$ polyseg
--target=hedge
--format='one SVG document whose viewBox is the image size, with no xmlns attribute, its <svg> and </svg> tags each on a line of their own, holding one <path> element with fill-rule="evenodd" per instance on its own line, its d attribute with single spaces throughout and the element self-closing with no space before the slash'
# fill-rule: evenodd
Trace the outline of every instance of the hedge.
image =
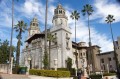
<svg viewBox="0 0 120 79">
<path fill-rule="evenodd" d="M 48 70 L 42 70 L 30 69 L 29 72 L 31 75 L 46 76 L 47 77 L 70 77 L 70 72 L 68 71 L 62 71 Z"/>
<path fill-rule="evenodd" d="M 90 75 L 90 78 L 93 79 L 101 79 L 102 77 L 102 75 L 98 74 L 99 75 L 93 74 L 95 75 Z"/>
<path fill-rule="evenodd" d="M 27 73 L 27 67 L 25 67 L 15 66 L 14 68 L 13 66 L 12 72 L 13 70 L 13 74 L 23 74 L 24 71 L 24 75 L 26 71 Z"/>
<path fill-rule="evenodd" d="M 97 74 L 90 75 L 90 78 L 93 79 L 101 79 L 102 77 L 102 75 L 98 74 Z M 104 73 L 103 76 L 111 76 L 116 75 L 116 73 Z"/>
<path fill-rule="evenodd" d="M 66 68 L 58 68 L 59 71 L 70 71 L 70 75 L 73 76 L 75 76 L 76 71 L 75 68 L 71 68 L 70 70 Z"/>
<path fill-rule="evenodd" d="M 111 76 L 116 75 L 116 73 L 104 73 L 103 76 Z"/>
</svg>

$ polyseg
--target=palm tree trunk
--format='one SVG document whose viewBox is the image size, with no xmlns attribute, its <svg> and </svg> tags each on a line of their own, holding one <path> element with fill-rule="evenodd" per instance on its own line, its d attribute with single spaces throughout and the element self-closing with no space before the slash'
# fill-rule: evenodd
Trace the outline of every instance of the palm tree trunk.
<svg viewBox="0 0 120 79">
<path fill-rule="evenodd" d="M 46 55 L 48 55 L 47 50 L 47 20 L 48 8 L 48 0 L 46 0 L 46 5 L 45 18 L 45 49 L 44 54 Z M 44 63 L 45 70 L 46 69 L 48 68 L 48 64 L 46 67 Z M 46 58 L 47 60 L 46 59 L 47 62 L 45 63 L 48 63 L 48 58 Z M 45 56 L 47 57 L 49 56 Z"/>
<path fill-rule="evenodd" d="M 49 68 L 50 70 L 50 66 L 51 56 L 50 46 L 51 48 L 51 41 L 49 41 Z"/>
<path fill-rule="evenodd" d="M 14 20 L 14 0 L 12 0 L 12 23 L 11 34 L 10 47 L 10 51 L 9 60 L 9 64 L 11 62 L 11 58 L 12 50 L 12 44 L 13 32 Z"/>
<path fill-rule="evenodd" d="M 46 0 L 46 7 L 45 20 L 45 52 L 47 49 L 47 20 L 48 8 L 48 0 Z"/>
<path fill-rule="evenodd" d="M 20 45 L 21 43 L 19 38 L 18 40 L 17 47 L 16 60 L 16 66 L 19 66 L 19 62 L 20 50 Z"/>
<path fill-rule="evenodd" d="M 21 41 L 21 37 L 22 31 L 20 30 L 18 39 L 17 48 L 16 61 L 16 66 L 19 66 L 19 62 L 20 52 Z"/>
<path fill-rule="evenodd" d="M 88 55 L 89 53 L 88 57 L 89 57 L 88 59 L 88 63 L 90 66 L 91 60 L 90 62 L 91 57 L 91 37 L 90 39 L 91 35 L 90 32 L 89 19 L 89 14 L 88 16 L 88 25 L 89 37 L 89 50 Z M 89 56 L 89 55 L 90 55 L 90 56 Z"/>
<path fill-rule="evenodd" d="M 76 56 L 75 54 L 76 58 L 76 66 L 78 70 L 78 62 L 77 53 L 77 49 L 76 36 L 76 18 L 75 21 L 75 52 Z"/>
<path fill-rule="evenodd" d="M 89 23 L 89 14 L 88 17 L 88 24 L 89 36 L 89 50 L 88 55 L 89 53 L 88 58 L 89 56 L 88 61 L 89 67 L 91 64 L 92 68 L 93 73 L 95 69 L 93 59 L 94 61 L 93 52 L 93 51 L 91 47 L 92 46 L 91 39 L 91 31 Z"/>
<path fill-rule="evenodd" d="M 120 79 L 120 72 L 118 62 L 117 54 L 115 44 L 113 33 L 111 25 L 111 24 L 110 22 L 110 27 L 112 39 L 114 48 L 114 54 L 116 67 L 117 71 L 117 75 L 119 79 Z"/>
</svg>

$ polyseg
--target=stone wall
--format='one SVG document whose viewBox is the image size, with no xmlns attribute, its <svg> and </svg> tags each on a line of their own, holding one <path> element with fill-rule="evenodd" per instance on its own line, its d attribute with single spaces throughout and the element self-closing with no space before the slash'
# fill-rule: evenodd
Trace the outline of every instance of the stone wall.
<svg viewBox="0 0 120 79">
<path fill-rule="evenodd" d="M 9 69 L 10 69 L 9 64 L 0 64 L 0 72 L 3 73 L 8 73 Z"/>
</svg>

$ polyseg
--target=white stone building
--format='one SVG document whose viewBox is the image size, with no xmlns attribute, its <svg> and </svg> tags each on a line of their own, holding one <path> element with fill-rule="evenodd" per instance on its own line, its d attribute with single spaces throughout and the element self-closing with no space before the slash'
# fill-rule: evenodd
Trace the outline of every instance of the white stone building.
<svg viewBox="0 0 120 79">
<path fill-rule="evenodd" d="M 114 51 L 108 51 L 110 52 L 105 52 L 100 54 L 99 53 L 97 58 L 101 61 L 97 61 L 97 62 L 101 62 L 100 63 L 101 70 L 106 71 L 112 71 L 116 70 L 116 63 L 115 62 Z"/>
<path fill-rule="evenodd" d="M 72 52 L 72 45 L 71 34 L 72 34 L 68 25 L 68 17 L 66 16 L 65 9 L 59 4 L 56 9 L 55 9 L 53 18 L 52 23 L 53 23 L 52 28 L 47 32 L 49 32 L 57 38 L 56 40 L 57 44 L 57 45 L 53 43 L 52 43 L 50 51 L 51 51 L 50 67 L 53 68 L 54 68 L 54 59 L 57 59 L 58 61 L 58 68 L 62 68 L 61 67 L 65 68 L 66 66 L 66 62 L 65 62 L 68 57 L 72 58 L 74 65 L 73 63 L 73 67 L 77 67 L 76 66 L 74 62 L 75 61 L 74 57 L 74 54 Z M 44 52 L 44 40 L 45 34 L 40 32 L 38 25 L 39 25 L 36 17 L 32 19 L 34 20 L 32 21 L 31 21 L 29 30 L 28 31 L 28 40 L 27 38 L 25 47 L 22 52 L 22 64 L 26 65 L 30 64 L 30 62 L 28 62 L 28 58 L 31 58 L 31 64 L 31 68 L 43 68 L 43 62 L 42 64 Z"/>
<path fill-rule="evenodd" d="M 116 42 L 116 48 L 117 56 L 119 64 L 120 64 L 120 38 L 119 36 Z"/>
<path fill-rule="evenodd" d="M 72 41 L 71 35 L 72 35 L 71 31 L 68 25 L 68 17 L 67 17 L 65 9 L 63 8 L 61 4 L 60 3 L 54 11 L 54 15 L 52 21 L 53 25 L 52 26 L 48 31 L 49 32 L 57 38 L 56 40 L 56 44 L 52 42 L 51 44 L 50 51 L 51 51 L 50 56 L 50 68 L 54 68 L 54 60 L 57 59 L 58 63 L 57 67 L 60 68 L 66 68 L 67 66 L 66 61 L 68 57 L 72 58 L 72 67 L 75 68 L 76 68 L 76 57 L 78 60 L 78 68 L 82 69 L 84 71 L 86 69 L 87 65 L 87 51 L 88 47 L 87 47 L 85 42 L 76 43 Z M 36 17 L 31 21 L 29 30 L 28 31 L 28 38 L 27 38 L 25 47 L 22 52 L 22 57 L 21 55 L 22 60 L 21 64 L 25 66 L 31 65 L 29 66 L 32 68 L 42 69 L 44 67 L 43 64 L 44 48 L 45 36 L 44 32 L 40 32 L 40 30 L 37 18 Z M 94 54 L 94 59 L 96 59 L 96 54 L 100 53 L 99 52 L 99 48 L 100 47 L 96 46 L 91 47 L 95 50 L 93 54 Z M 75 49 L 77 49 L 77 56 L 75 56 Z M 47 49 L 49 50 L 49 45 L 47 45 Z M 95 69 L 97 69 L 98 70 L 95 63 Z M 49 51 L 48 52 L 49 54 Z"/>
</svg>

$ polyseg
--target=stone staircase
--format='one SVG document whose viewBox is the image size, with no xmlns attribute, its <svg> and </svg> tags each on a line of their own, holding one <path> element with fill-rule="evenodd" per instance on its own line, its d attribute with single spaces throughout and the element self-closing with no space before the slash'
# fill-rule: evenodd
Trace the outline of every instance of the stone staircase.
<svg viewBox="0 0 120 79">
<path fill-rule="evenodd" d="M 0 79 L 30 79 L 27 75 L 23 75 L 11 74 L 13 75 L 9 74 L 0 74 Z"/>
</svg>

